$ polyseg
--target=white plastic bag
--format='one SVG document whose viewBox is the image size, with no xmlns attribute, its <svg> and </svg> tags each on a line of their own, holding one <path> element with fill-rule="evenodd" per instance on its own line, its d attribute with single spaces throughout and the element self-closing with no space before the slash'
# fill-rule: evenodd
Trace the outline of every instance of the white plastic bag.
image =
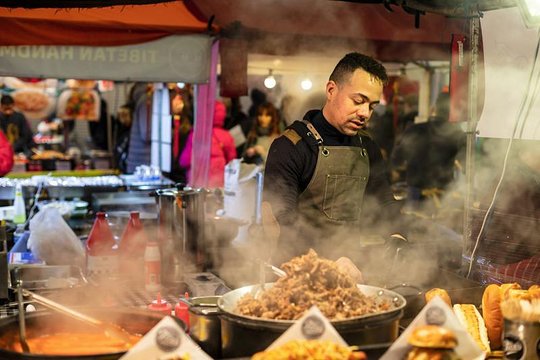
<svg viewBox="0 0 540 360">
<path fill-rule="evenodd" d="M 234 159 L 226 165 L 225 170 L 224 197 L 224 205 L 223 214 L 224 216 L 244 221 L 245 225 L 239 226 L 237 235 L 233 241 L 233 245 L 244 245 L 250 238 L 249 227 L 255 216 L 257 182 L 256 177 L 257 172 L 262 171 L 261 166 L 243 163 L 240 159 Z"/>
<path fill-rule="evenodd" d="M 50 207 L 46 207 L 37 213 L 29 222 L 30 236 L 28 240 L 28 247 L 34 255 L 49 265 L 72 265 L 81 267 L 84 265 L 85 253 L 82 243 L 65 221 L 57 209 Z"/>
<path fill-rule="evenodd" d="M 244 220 L 251 221 L 255 215 L 256 177 L 257 172 L 261 171 L 261 167 L 254 164 L 248 164 L 244 163 L 239 159 L 233 159 L 226 165 L 225 170 L 224 195 L 224 208 L 226 216 Z"/>
</svg>

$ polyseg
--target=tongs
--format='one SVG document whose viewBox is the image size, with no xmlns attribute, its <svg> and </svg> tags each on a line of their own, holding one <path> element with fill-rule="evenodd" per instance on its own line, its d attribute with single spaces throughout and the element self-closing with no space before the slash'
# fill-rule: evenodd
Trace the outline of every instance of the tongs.
<svg viewBox="0 0 540 360">
<path fill-rule="evenodd" d="M 17 293 L 18 311 L 19 333 L 19 339 L 23 352 L 30 353 L 30 349 L 26 339 L 26 334 L 25 317 L 23 300 L 22 287 L 22 281 L 19 281 L 17 287 Z"/>
<path fill-rule="evenodd" d="M 269 269 L 276 275 L 279 277 L 283 277 L 287 275 L 284 271 L 279 268 L 264 261 L 260 260 L 259 263 L 259 287 L 257 287 L 253 297 L 257 299 L 261 292 L 265 290 L 266 278 L 266 270 Z"/>
<path fill-rule="evenodd" d="M 18 292 L 23 295 L 29 297 L 38 303 L 51 309 L 93 326 L 103 331 L 108 336 L 119 340 L 128 344 L 131 340 L 130 335 L 126 330 L 119 326 L 114 324 L 102 321 L 72 309 L 33 292 L 19 287 Z"/>
<path fill-rule="evenodd" d="M 286 276 L 286 272 L 277 267 L 266 262 L 262 262 L 265 267 L 270 269 L 273 273 L 279 277 L 284 277 Z"/>
</svg>

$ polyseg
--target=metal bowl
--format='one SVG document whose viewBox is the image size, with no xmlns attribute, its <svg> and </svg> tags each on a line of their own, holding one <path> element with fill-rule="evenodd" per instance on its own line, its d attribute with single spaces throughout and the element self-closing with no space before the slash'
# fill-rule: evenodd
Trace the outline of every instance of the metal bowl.
<svg viewBox="0 0 540 360">
<path fill-rule="evenodd" d="M 250 356 L 259 351 L 263 350 L 267 347 L 293 324 L 295 320 L 279 320 L 265 319 L 237 314 L 236 309 L 238 301 L 248 293 L 255 294 L 261 285 L 252 285 L 240 288 L 227 293 L 218 300 L 218 306 L 221 311 L 222 353 L 223 357 L 235 357 Z M 332 324 L 348 344 L 360 346 L 383 344 L 387 344 L 398 338 L 399 320 L 403 315 L 403 310 L 406 305 L 406 301 L 404 297 L 393 291 L 369 285 L 358 285 L 359 290 L 365 295 L 373 297 L 378 301 L 388 301 L 394 305 L 391 309 L 377 313 L 354 317 L 342 320 L 331 321 Z M 264 288 L 270 288 L 274 283 L 267 283 Z"/>
<path fill-rule="evenodd" d="M 89 355 L 48 355 L 29 353 L 23 353 L 13 350 L 13 344 L 19 343 L 19 337 L 17 315 L 0 319 L 0 359 L 43 360 L 59 359 L 64 360 L 87 360 L 91 359 L 102 360 L 110 360 L 119 359 L 125 352 Z M 138 309 L 125 309 L 93 308 L 84 310 L 84 312 L 99 319 L 106 320 L 123 327 L 131 333 L 144 335 L 154 327 L 163 317 L 161 313 Z M 61 332 L 86 331 L 96 331 L 92 327 L 59 313 L 47 311 L 39 311 L 26 314 L 26 323 L 27 337 L 37 336 Z M 184 330 L 186 325 L 182 323 Z"/>
</svg>

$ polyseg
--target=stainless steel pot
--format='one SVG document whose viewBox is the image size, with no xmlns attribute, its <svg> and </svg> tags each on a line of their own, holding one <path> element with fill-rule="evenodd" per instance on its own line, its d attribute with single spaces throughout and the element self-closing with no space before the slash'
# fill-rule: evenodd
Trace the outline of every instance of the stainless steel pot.
<svg viewBox="0 0 540 360">
<path fill-rule="evenodd" d="M 236 306 L 240 298 L 249 293 L 255 293 L 260 285 L 251 285 L 234 290 L 222 296 L 218 301 L 218 306 L 221 311 L 222 356 L 225 358 L 250 356 L 257 352 L 265 349 L 295 322 L 291 320 L 272 320 L 240 315 L 235 312 Z M 387 344 L 395 340 L 398 336 L 399 319 L 403 316 L 403 309 L 407 303 L 404 297 L 395 292 L 377 287 L 365 285 L 357 285 L 361 292 L 366 295 L 375 297 L 376 301 L 389 301 L 394 305 L 392 309 L 375 314 L 371 314 L 332 322 L 333 326 L 349 345 L 365 346 L 370 345 Z M 264 286 L 270 288 L 272 282 Z"/>
<path fill-rule="evenodd" d="M 19 336 L 17 316 L 12 316 L 0 319 L 0 359 L 11 359 L 34 360 L 38 359 L 85 360 L 93 359 L 100 360 L 119 359 L 125 352 L 121 352 L 95 355 L 43 355 L 28 353 L 22 353 L 14 351 L 12 346 L 19 342 Z M 163 317 L 161 313 L 138 309 L 122 309 L 114 310 L 107 308 L 100 309 L 95 308 L 91 309 L 84 309 L 84 312 L 99 319 L 106 320 L 121 326 L 131 333 L 144 335 L 156 325 Z M 46 311 L 37 311 L 39 312 L 26 313 L 26 323 L 27 337 L 37 336 L 62 332 L 74 332 L 74 328 L 80 331 L 95 331 L 95 328 L 68 317 L 59 313 Z M 181 324 L 185 330 L 185 325 Z"/>
<path fill-rule="evenodd" d="M 190 330 L 190 335 L 208 355 L 215 359 L 221 357 L 221 336 L 220 311 L 217 305 L 218 300 L 222 296 L 206 296 L 202 297 L 190 298 L 189 316 Z"/>
<path fill-rule="evenodd" d="M 516 359 L 525 360 L 540 359 L 540 323 L 536 322 L 531 322 L 516 320 L 510 320 L 505 318 L 504 321 L 503 347 L 505 354 L 505 359 Z"/>
<path fill-rule="evenodd" d="M 208 193 L 206 189 L 193 189 L 189 188 L 177 189 L 156 189 L 155 194 L 159 212 L 159 235 L 162 258 L 162 282 L 167 285 L 174 285 L 182 281 L 182 275 L 186 272 L 196 272 L 201 270 L 200 257 L 205 236 L 205 200 Z"/>
</svg>

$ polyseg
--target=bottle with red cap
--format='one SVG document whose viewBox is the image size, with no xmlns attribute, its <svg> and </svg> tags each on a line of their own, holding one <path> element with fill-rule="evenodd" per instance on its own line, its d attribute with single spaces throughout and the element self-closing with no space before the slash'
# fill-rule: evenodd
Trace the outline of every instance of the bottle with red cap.
<svg viewBox="0 0 540 360">
<path fill-rule="evenodd" d="M 87 275 L 91 277 L 105 277 L 117 274 L 119 264 L 115 241 L 104 212 L 98 212 L 92 228 L 88 236 L 86 243 L 87 267 Z"/>
<path fill-rule="evenodd" d="M 123 231 L 118 248 L 119 249 L 120 263 L 120 272 L 124 275 L 130 274 L 129 275 L 137 277 L 136 275 L 142 275 L 144 268 L 144 255 L 147 241 L 148 241 L 147 235 L 140 220 L 139 212 L 133 210 L 130 214 L 130 218 Z"/>
<path fill-rule="evenodd" d="M 172 306 L 164 299 L 162 299 L 161 295 L 162 294 L 158 292 L 156 298 L 156 300 L 154 300 L 148 305 L 148 309 L 154 311 L 160 312 L 164 314 L 165 315 L 171 315 L 172 310 Z"/>
<path fill-rule="evenodd" d="M 144 254 L 145 285 L 145 289 L 150 292 L 155 292 L 161 290 L 161 259 L 159 246 L 157 242 L 151 240 L 147 242 Z"/>
<path fill-rule="evenodd" d="M 184 296 L 184 300 L 182 299 L 179 300 L 175 307 L 175 316 L 184 322 L 186 326 L 186 330 L 188 330 L 190 325 L 189 318 L 189 296 L 188 292 L 185 292 Z"/>
</svg>

